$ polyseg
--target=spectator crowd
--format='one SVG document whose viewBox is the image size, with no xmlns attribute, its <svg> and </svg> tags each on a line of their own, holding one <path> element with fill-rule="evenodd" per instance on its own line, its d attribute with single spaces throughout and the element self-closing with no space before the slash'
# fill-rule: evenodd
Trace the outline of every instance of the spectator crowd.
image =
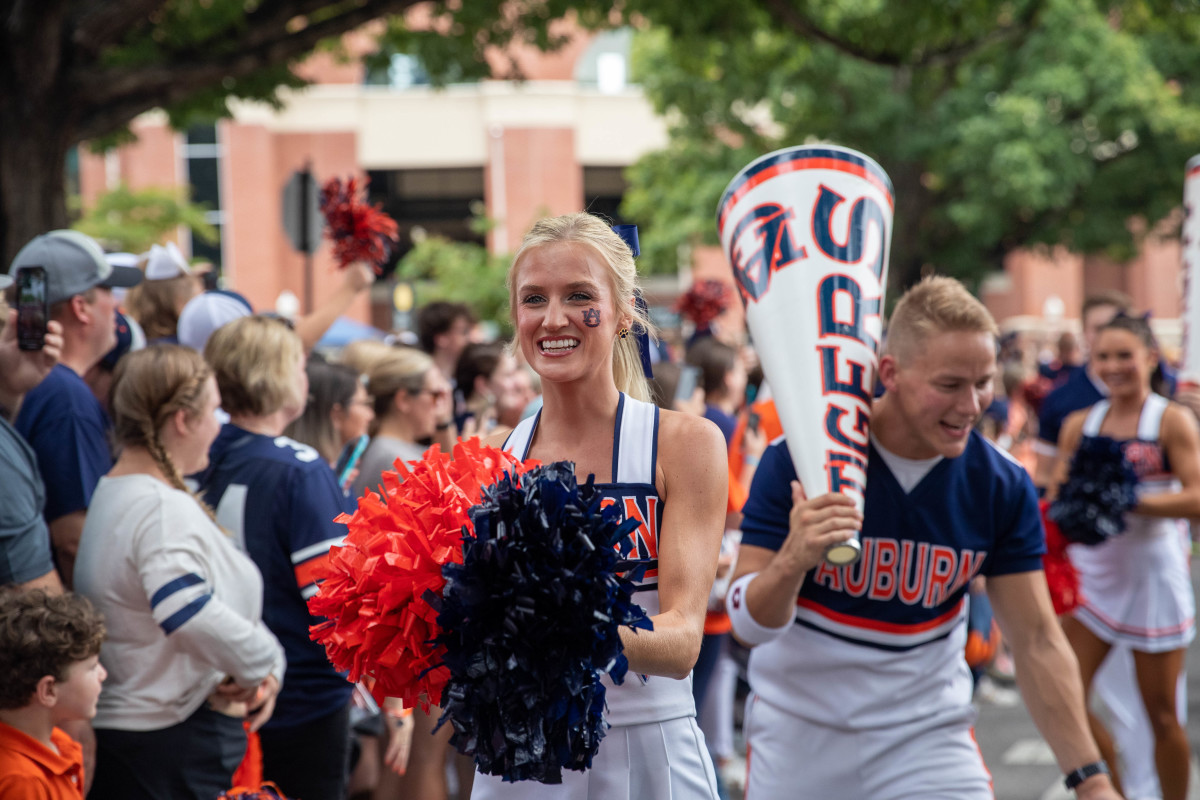
<svg viewBox="0 0 1200 800">
<path fill-rule="evenodd" d="M 205 275 L 169 244 L 124 265 L 83 234 L 53 230 L 26 244 L 0 281 L 4 289 L 22 266 L 45 269 L 49 318 L 41 350 L 19 348 L 15 307 L 0 317 L 0 738 L 0 797 L 214 798 L 239 782 L 272 782 L 289 798 L 324 800 L 470 797 L 473 764 L 449 746 L 450 725 L 434 731 L 440 712 L 376 704 L 366 688 L 348 683 L 309 636 L 314 577 L 346 532 L 335 519 L 380 485 L 393 464 L 472 436 L 503 438 L 543 408 L 542 378 L 518 345 L 489 340 L 471 307 L 438 301 L 418 309 L 414 334 L 320 349 L 321 336 L 374 279 L 368 266 L 351 265 L 340 288 L 307 315 L 294 320 L 260 312 L 233 290 L 205 289 Z M 1080 438 L 1102 434 L 1158 447 L 1152 479 L 1169 469 L 1173 482 L 1138 509 L 1155 520 L 1156 556 L 1125 554 L 1122 574 L 1071 546 L 1082 579 L 1083 604 L 1060 617 L 1086 689 L 1110 711 L 1105 725 L 1093 714 L 1088 728 L 1128 797 L 1183 798 L 1190 755 L 1178 712 L 1186 705 L 1182 655 L 1193 633 L 1187 519 L 1200 519 L 1200 452 L 1196 447 L 1200 389 L 1175 380 L 1168 356 L 1127 296 L 1111 292 L 1090 296 L 1080 310 L 1081 330 L 998 335 L 994 374 L 971 421 L 982 436 L 1025 471 L 1039 492 L 1055 498 Z M 740 698 L 746 695 L 748 649 L 725 601 L 738 568 L 744 506 L 751 515 L 783 426 L 746 331 L 686 318 L 652 346 L 651 399 L 661 408 L 709 420 L 723 436 L 724 454 L 714 468 L 728 475 L 723 534 L 689 687 L 720 797 L 731 797 L 744 757 Z M 980 702 L 1015 697 L 1013 651 L 991 614 L 987 577 L 970 581 L 965 661 Z M 1140 571 L 1176 569 L 1170 597 L 1172 637 L 1152 636 L 1094 598 L 1128 591 L 1132 603 L 1152 603 Z M 1150 390 L 1166 411 L 1147 424 L 1141 406 Z"/>
</svg>

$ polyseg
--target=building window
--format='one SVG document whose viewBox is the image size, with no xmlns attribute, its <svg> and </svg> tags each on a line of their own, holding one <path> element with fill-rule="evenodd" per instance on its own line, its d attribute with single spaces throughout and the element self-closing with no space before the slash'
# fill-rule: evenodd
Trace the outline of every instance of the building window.
<svg viewBox="0 0 1200 800">
<path fill-rule="evenodd" d="M 365 76 L 365 84 L 373 86 L 382 86 L 397 90 L 403 90 L 418 86 L 427 86 L 431 84 L 430 76 L 419 58 L 410 54 L 397 53 L 387 57 L 377 56 L 370 60 Z"/>
<path fill-rule="evenodd" d="M 372 170 L 368 172 L 370 178 L 369 199 L 372 203 L 379 202 L 398 224 L 398 246 L 394 255 L 396 261 L 413 248 L 413 231 L 418 228 L 427 235 L 441 236 L 449 240 L 484 244 L 484 236 L 470 229 L 474 212 L 483 206 L 484 190 L 483 168 L 447 168 L 440 169 Z"/>
<path fill-rule="evenodd" d="M 624 224 L 628 222 L 619 215 L 620 207 L 627 185 L 624 175 L 624 167 L 585 167 L 583 169 L 583 184 L 585 208 L 591 213 L 598 214 L 612 220 L 614 224 Z"/>
<path fill-rule="evenodd" d="M 222 267 L 222 238 L 224 220 L 221 201 L 220 170 L 221 149 L 215 124 L 190 126 L 184 135 L 183 151 L 187 181 L 190 187 L 190 200 L 207 207 L 206 220 L 217 231 L 217 240 L 211 243 L 192 236 L 191 251 L 193 257 L 210 260 L 218 274 Z"/>
<path fill-rule="evenodd" d="M 432 78 L 419 56 L 401 53 L 388 55 L 377 54 L 366 59 L 366 67 L 364 79 L 365 85 L 383 87 L 398 91 L 402 91 L 416 87 L 424 87 L 432 85 Z M 476 83 L 479 79 L 465 77 L 462 68 L 456 65 L 450 65 L 443 77 L 444 84 Z"/>
<path fill-rule="evenodd" d="M 631 29 L 623 28 L 618 30 L 598 33 L 592 40 L 584 54 L 577 63 L 575 71 L 575 79 L 582 86 L 595 89 L 604 94 L 618 94 L 628 89 L 629 57 L 633 34 Z"/>
</svg>

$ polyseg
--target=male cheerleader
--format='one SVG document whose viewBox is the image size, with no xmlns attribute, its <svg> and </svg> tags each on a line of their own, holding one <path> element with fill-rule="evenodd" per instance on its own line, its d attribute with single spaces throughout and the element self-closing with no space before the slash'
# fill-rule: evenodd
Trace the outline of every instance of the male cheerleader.
<svg viewBox="0 0 1200 800">
<path fill-rule="evenodd" d="M 973 576 L 985 574 L 992 606 L 1016 658 L 1019 683 L 1032 716 L 1079 798 L 1117 798 L 1088 728 L 1075 659 L 1054 616 L 1041 568 L 1043 537 L 1033 485 L 1021 467 L 972 429 L 992 398 L 997 327 L 985 308 L 954 279 L 927 278 L 903 296 L 893 312 L 878 375 L 886 391 L 872 407 L 864 514 L 843 494 L 827 494 L 807 500 L 798 484 L 786 441 L 777 441 L 764 454 L 744 509 L 743 542 L 728 602 L 736 636 L 754 649 L 750 662 L 751 697 L 746 724 L 749 751 L 748 800 L 847 797 L 974 800 L 992 797 L 990 779 L 972 735 L 971 677 L 963 656 L 966 632 L 964 595 Z M 822 559 L 827 548 L 861 531 L 862 556 L 855 564 L 833 568 Z"/>
</svg>

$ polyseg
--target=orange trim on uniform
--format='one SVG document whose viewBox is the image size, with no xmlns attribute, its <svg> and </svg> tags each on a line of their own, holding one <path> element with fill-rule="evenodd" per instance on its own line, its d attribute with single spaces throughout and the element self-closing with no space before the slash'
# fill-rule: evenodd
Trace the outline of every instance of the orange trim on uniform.
<svg viewBox="0 0 1200 800">
<path fill-rule="evenodd" d="M 969 728 L 969 734 L 978 755 L 982 766 L 989 779 L 989 789 L 994 797 L 994 780 L 992 775 L 986 764 L 974 733 L 974 728 L 973 726 Z"/>
<path fill-rule="evenodd" d="M 835 611 L 806 598 L 798 598 L 796 605 L 814 612 L 835 622 L 854 627 L 887 633 L 902 634 L 917 634 L 932 630 L 950 621 L 960 613 L 964 602 L 961 598 L 951 609 L 935 618 L 919 623 L 909 624 L 884 622 Z"/>
<path fill-rule="evenodd" d="M 295 567 L 295 573 L 298 586 L 302 588 L 314 583 L 321 572 L 326 572 L 330 558 L 329 552 L 315 557 Z"/>
<path fill-rule="evenodd" d="M 731 620 L 728 614 L 723 611 L 708 611 L 706 614 L 703 631 L 705 635 L 718 635 L 728 633 L 732 630 Z"/>
</svg>

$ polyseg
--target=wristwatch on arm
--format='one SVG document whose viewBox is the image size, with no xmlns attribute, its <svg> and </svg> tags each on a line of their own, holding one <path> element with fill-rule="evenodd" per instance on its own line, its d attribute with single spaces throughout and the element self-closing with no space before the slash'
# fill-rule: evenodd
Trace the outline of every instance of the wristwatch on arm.
<svg viewBox="0 0 1200 800">
<path fill-rule="evenodd" d="M 1064 779 L 1064 784 L 1068 790 L 1073 790 L 1086 780 L 1098 774 L 1109 775 L 1109 768 L 1104 760 L 1099 760 L 1084 765 L 1067 774 Z"/>
</svg>

